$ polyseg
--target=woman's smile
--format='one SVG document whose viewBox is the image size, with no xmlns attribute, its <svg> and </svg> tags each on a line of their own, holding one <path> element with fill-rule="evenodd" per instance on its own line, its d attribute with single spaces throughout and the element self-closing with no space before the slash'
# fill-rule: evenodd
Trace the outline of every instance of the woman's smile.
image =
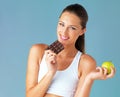
<svg viewBox="0 0 120 97">
<path fill-rule="evenodd" d="M 69 38 L 70 37 L 61 35 L 60 38 L 60 39 L 64 40 L 68 40 Z"/>
</svg>

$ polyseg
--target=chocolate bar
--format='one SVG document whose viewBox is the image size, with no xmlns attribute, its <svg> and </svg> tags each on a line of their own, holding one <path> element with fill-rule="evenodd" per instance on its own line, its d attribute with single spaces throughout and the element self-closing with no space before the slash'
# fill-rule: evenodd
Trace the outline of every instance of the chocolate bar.
<svg viewBox="0 0 120 97">
<path fill-rule="evenodd" d="M 56 41 L 52 43 L 52 44 L 48 46 L 47 51 L 49 49 L 53 51 L 53 52 L 57 54 L 64 49 L 64 47 L 57 39 Z"/>
</svg>

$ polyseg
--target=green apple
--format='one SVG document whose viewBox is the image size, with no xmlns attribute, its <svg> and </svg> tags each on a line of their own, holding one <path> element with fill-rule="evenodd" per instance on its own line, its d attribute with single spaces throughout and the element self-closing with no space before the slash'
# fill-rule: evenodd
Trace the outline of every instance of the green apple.
<svg viewBox="0 0 120 97">
<path fill-rule="evenodd" d="M 111 72 L 110 66 L 111 68 L 111 65 L 114 69 L 114 64 L 110 61 L 106 61 L 102 63 L 102 67 L 106 68 L 107 70 L 107 74 L 110 74 Z"/>
</svg>

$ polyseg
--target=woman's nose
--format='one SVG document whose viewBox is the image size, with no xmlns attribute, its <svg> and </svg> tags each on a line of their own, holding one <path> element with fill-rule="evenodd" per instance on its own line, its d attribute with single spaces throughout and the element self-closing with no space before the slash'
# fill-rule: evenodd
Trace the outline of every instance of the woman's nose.
<svg viewBox="0 0 120 97">
<path fill-rule="evenodd" d="M 66 35 L 68 31 L 68 29 L 69 28 L 65 27 L 62 32 L 62 35 Z"/>
</svg>

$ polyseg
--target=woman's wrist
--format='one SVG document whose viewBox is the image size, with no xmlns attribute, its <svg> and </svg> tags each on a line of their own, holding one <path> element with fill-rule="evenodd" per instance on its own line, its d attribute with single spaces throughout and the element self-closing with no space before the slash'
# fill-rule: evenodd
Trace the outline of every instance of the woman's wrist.
<svg viewBox="0 0 120 97">
<path fill-rule="evenodd" d="M 54 76 L 56 72 L 57 71 L 48 71 L 47 74 L 49 76 Z"/>
<path fill-rule="evenodd" d="M 93 83 L 94 81 L 94 80 L 90 74 L 89 73 L 85 79 L 85 82 L 89 83 Z"/>
</svg>

